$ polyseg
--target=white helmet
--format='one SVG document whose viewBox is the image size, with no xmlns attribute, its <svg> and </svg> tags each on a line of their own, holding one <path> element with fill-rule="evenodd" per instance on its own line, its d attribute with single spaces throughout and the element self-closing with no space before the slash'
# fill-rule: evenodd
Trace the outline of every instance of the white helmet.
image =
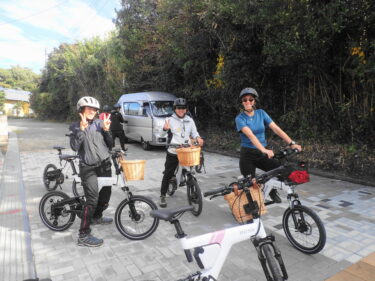
<svg viewBox="0 0 375 281">
<path fill-rule="evenodd" d="M 98 110 L 100 109 L 100 105 L 97 99 L 94 98 L 89 96 L 85 96 L 85 97 L 80 98 L 77 103 L 77 111 L 80 111 L 81 108 L 87 106 L 98 109 Z"/>
</svg>

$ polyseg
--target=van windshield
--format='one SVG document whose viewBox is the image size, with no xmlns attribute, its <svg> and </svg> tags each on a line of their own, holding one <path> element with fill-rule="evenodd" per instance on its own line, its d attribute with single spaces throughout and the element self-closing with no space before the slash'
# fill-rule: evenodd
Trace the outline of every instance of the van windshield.
<svg viewBox="0 0 375 281">
<path fill-rule="evenodd" d="M 173 101 L 152 101 L 151 104 L 151 108 L 154 116 L 159 117 L 167 117 L 172 115 L 173 113 Z"/>
</svg>

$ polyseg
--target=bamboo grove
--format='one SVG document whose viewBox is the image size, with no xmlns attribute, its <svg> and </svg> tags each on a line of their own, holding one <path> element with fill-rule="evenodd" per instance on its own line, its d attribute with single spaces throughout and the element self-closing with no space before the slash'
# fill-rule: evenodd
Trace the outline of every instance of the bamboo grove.
<svg viewBox="0 0 375 281">
<path fill-rule="evenodd" d="M 374 146 L 375 126 L 375 12 L 374 1 L 368 0 L 269 0 L 122 0 L 122 7 L 115 18 L 116 30 L 105 39 L 95 38 L 71 44 L 62 44 L 50 53 L 42 77 L 41 84 L 32 97 L 32 105 L 39 117 L 69 119 L 75 116 L 75 103 L 82 95 L 92 95 L 98 98 L 102 104 L 114 104 L 122 93 L 149 90 L 158 90 L 170 92 L 188 99 L 191 107 L 195 107 L 200 128 L 219 127 L 234 131 L 234 118 L 240 109 L 238 94 L 243 87 L 255 87 L 260 94 L 260 107 L 266 109 L 274 120 L 299 140 Z"/>
</svg>

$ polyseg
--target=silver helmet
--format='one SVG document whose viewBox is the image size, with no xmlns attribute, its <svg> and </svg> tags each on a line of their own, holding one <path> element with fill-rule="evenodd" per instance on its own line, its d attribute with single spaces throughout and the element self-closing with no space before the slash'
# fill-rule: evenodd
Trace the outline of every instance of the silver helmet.
<svg viewBox="0 0 375 281">
<path fill-rule="evenodd" d="M 85 97 L 80 98 L 77 103 L 77 111 L 80 111 L 82 107 L 88 106 L 89 107 L 95 108 L 99 110 L 100 109 L 100 105 L 97 99 L 94 98 L 89 96 L 85 96 Z"/>
<path fill-rule="evenodd" d="M 244 88 L 240 93 L 239 97 L 240 101 L 242 97 L 246 95 L 253 95 L 257 100 L 259 97 L 259 96 L 256 90 L 253 88 L 247 87 L 249 88 Z"/>
</svg>

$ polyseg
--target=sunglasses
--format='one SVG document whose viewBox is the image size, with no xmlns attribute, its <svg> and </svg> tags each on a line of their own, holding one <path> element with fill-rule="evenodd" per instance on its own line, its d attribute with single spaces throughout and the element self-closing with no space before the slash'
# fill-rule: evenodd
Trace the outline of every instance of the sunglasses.
<svg viewBox="0 0 375 281">
<path fill-rule="evenodd" d="M 186 109 L 186 107 L 182 106 L 176 106 L 176 109 Z"/>
<path fill-rule="evenodd" d="M 246 99 L 247 98 L 243 99 L 242 98 L 242 102 L 249 102 L 247 101 L 251 102 L 254 102 L 256 100 L 252 98 Z"/>
</svg>

